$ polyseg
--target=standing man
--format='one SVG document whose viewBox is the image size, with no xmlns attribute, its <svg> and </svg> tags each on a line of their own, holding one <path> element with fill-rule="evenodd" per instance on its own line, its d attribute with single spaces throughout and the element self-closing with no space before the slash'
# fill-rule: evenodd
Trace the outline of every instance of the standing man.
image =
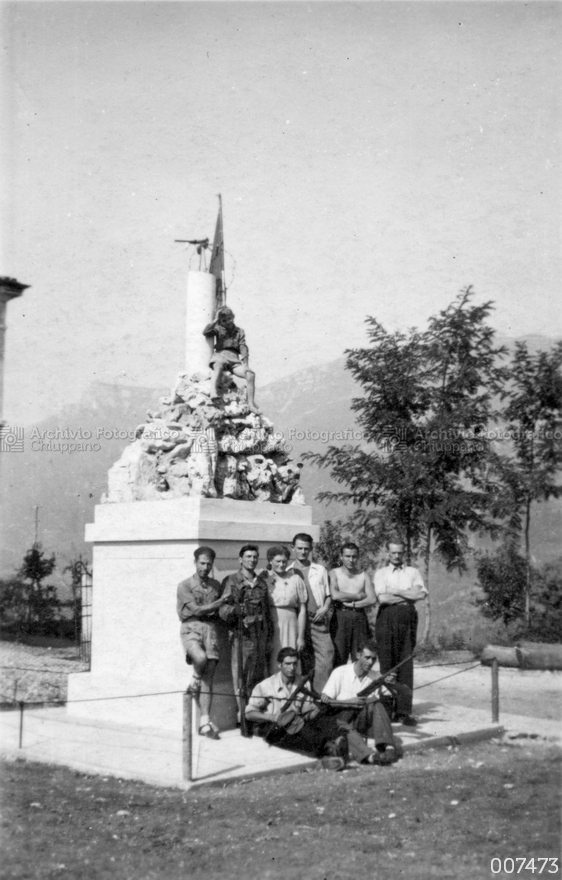
<svg viewBox="0 0 562 880">
<path fill-rule="evenodd" d="M 246 711 L 246 717 L 250 721 L 263 726 L 267 721 L 266 738 L 272 745 L 293 750 L 311 752 L 319 757 L 324 755 L 322 762 L 325 769 L 340 770 L 344 768 L 348 752 L 346 732 L 338 734 L 337 727 L 333 720 L 325 716 L 320 716 L 320 710 L 310 698 L 297 692 L 303 679 L 297 675 L 298 655 L 295 649 L 284 646 L 277 655 L 278 672 L 256 685 L 252 692 Z M 291 705 L 282 711 L 289 700 Z"/>
<path fill-rule="evenodd" d="M 216 554 L 212 548 L 204 546 L 196 549 L 194 554 L 196 573 L 179 583 L 177 591 L 177 610 L 181 623 L 180 636 L 187 664 L 193 665 L 193 677 L 186 691 L 198 698 L 201 715 L 199 734 L 214 739 L 219 739 L 218 729 L 210 719 L 212 699 L 213 680 L 219 656 L 218 646 L 217 619 L 217 611 L 223 604 L 221 583 L 210 577 Z"/>
<path fill-rule="evenodd" d="M 357 656 L 358 646 L 368 639 L 368 622 L 364 609 L 377 603 L 371 579 L 367 572 L 360 570 L 357 566 L 359 555 L 359 549 L 355 543 L 347 542 L 341 548 L 341 566 L 330 571 L 329 576 L 331 595 L 335 610 L 335 631 L 333 639 L 335 650 L 335 667 L 348 663 L 349 655 L 354 662 Z"/>
<path fill-rule="evenodd" d="M 328 679 L 333 667 L 334 659 L 334 648 L 329 629 L 332 602 L 328 574 L 324 566 L 311 561 L 313 546 L 313 539 L 309 534 L 299 533 L 292 539 L 295 560 L 289 567 L 302 576 L 306 587 L 308 597 L 307 608 L 307 620 L 305 632 L 305 648 L 301 659 L 304 675 L 314 668 L 313 685 L 316 691 L 321 692 Z"/>
<path fill-rule="evenodd" d="M 404 565 L 404 544 L 401 539 L 391 538 L 387 543 L 390 565 L 376 571 L 374 580 L 376 596 L 380 604 L 375 626 L 381 674 L 385 673 L 403 661 L 407 660 L 396 672 L 396 682 L 407 687 L 409 691 L 409 698 L 401 703 L 400 712 L 396 719 L 405 725 L 414 726 L 418 723 L 411 715 L 414 667 L 412 654 L 416 645 L 418 614 L 415 606 L 417 602 L 426 598 L 428 593 L 419 570 L 413 567 Z"/>
<path fill-rule="evenodd" d="M 222 584 L 224 605 L 220 608 L 219 615 L 230 627 L 231 662 L 234 690 L 238 694 L 240 719 L 245 711 L 246 698 L 257 683 L 265 678 L 267 671 L 267 644 L 272 634 L 268 603 L 268 593 L 266 581 L 255 573 L 259 557 L 259 550 L 256 545 L 248 544 L 241 547 L 239 555 L 240 567 L 239 571 L 225 578 Z"/>
<path fill-rule="evenodd" d="M 351 756 L 360 763 L 386 765 L 393 763 L 403 754 L 394 738 L 390 721 L 382 702 L 374 698 L 359 697 L 358 694 L 376 678 L 372 671 L 377 655 L 376 645 L 371 639 L 358 645 L 355 663 L 339 666 L 334 669 L 321 695 L 321 702 L 331 707 L 328 711 L 336 713 L 336 719 L 340 732 L 347 732 L 348 745 Z M 370 734 L 374 737 L 375 750 L 371 749 L 362 738 Z M 342 703 L 342 708 L 338 710 L 338 703 Z"/>
<path fill-rule="evenodd" d="M 234 324 L 234 314 L 230 308 L 225 306 L 218 309 L 213 321 L 204 328 L 203 333 L 206 337 L 214 336 L 214 352 L 209 364 L 213 371 L 210 394 L 212 398 L 217 398 L 217 387 L 224 369 L 247 381 L 248 403 L 250 411 L 259 415 L 260 411 L 257 407 L 255 401 L 255 373 L 249 369 L 249 351 L 246 343 L 244 330 Z"/>
</svg>

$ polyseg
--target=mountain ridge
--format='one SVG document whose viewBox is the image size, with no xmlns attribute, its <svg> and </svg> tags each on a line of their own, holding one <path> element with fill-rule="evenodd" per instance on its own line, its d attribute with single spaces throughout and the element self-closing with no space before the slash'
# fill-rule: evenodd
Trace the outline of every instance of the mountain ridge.
<svg viewBox="0 0 562 880">
<path fill-rule="evenodd" d="M 61 559 L 69 561 L 81 552 L 88 557 L 91 549 L 84 541 L 84 525 L 92 520 L 94 507 L 106 489 L 108 471 L 133 437 L 136 426 L 145 420 L 146 410 L 156 406 L 160 397 L 169 393 L 169 389 L 107 383 L 98 381 L 90 386 L 78 403 L 64 405 L 59 411 L 26 430 L 23 452 L 3 453 L 4 505 L 2 575 L 11 574 L 17 567 L 34 538 L 35 506 L 39 506 L 40 524 L 39 538 L 47 550 L 56 552 Z M 325 450 L 331 432 L 356 431 L 358 427 L 351 406 L 351 398 L 361 396 L 361 390 L 345 367 L 344 355 L 325 364 L 301 369 L 258 389 L 258 400 L 262 409 L 292 448 L 291 456 L 297 461 L 304 452 Z M 346 516 L 343 505 L 321 505 L 314 499 L 318 492 L 335 486 L 327 472 L 308 466 L 303 469 L 302 483 L 307 501 L 312 507 L 315 522 Z M 551 502 L 536 506 L 537 535 L 544 546 L 542 555 L 551 558 L 558 546 L 552 522 L 559 516 L 560 505 Z M 59 447 L 66 441 L 55 436 L 64 430 L 81 431 L 79 442 L 85 446 L 85 450 L 65 451 Z M 533 336 L 527 338 L 531 350 L 550 345 L 556 340 Z M 55 437 L 33 444 L 34 432 L 53 432 Z M 504 337 L 511 349 L 515 341 Z"/>
</svg>

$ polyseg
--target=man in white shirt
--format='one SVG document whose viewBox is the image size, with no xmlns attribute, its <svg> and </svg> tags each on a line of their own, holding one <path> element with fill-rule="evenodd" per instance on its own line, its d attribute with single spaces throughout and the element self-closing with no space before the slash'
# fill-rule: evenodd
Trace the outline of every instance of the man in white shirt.
<svg viewBox="0 0 562 880">
<path fill-rule="evenodd" d="M 305 633 L 305 647 L 301 660 L 304 675 L 314 668 L 313 685 L 316 691 L 321 692 L 328 679 L 334 665 L 334 647 L 329 630 L 332 607 L 328 574 L 324 566 L 311 561 L 313 546 L 313 539 L 309 534 L 299 533 L 292 539 L 295 560 L 289 567 L 302 576 L 308 593 L 307 611 L 307 623 Z"/>
<path fill-rule="evenodd" d="M 337 714 L 337 722 L 340 730 L 346 730 L 350 754 L 358 763 L 385 765 L 394 763 L 402 753 L 394 738 L 390 721 L 383 705 L 379 700 L 373 701 L 372 698 L 358 697 L 358 693 L 370 684 L 376 677 L 372 671 L 377 655 L 377 647 L 371 639 L 359 645 L 355 662 L 337 667 L 333 671 L 321 695 L 321 702 L 331 707 L 330 711 Z M 371 730 L 375 745 L 375 750 L 371 749 L 363 739 Z M 343 704 L 339 710 L 337 703 Z"/>
<path fill-rule="evenodd" d="M 412 655 L 416 644 L 418 616 L 415 604 L 426 598 L 428 593 L 419 570 L 413 567 L 404 565 L 404 544 L 400 539 L 394 538 L 387 542 L 390 565 L 375 571 L 374 588 L 380 606 L 376 620 L 375 629 L 380 665 L 380 670 L 383 675 L 398 664 L 403 663 L 396 671 L 396 682 L 409 688 L 410 697 L 401 703 L 400 715 L 395 719 L 409 726 L 415 726 L 417 722 L 411 715 L 414 668 Z"/>
</svg>

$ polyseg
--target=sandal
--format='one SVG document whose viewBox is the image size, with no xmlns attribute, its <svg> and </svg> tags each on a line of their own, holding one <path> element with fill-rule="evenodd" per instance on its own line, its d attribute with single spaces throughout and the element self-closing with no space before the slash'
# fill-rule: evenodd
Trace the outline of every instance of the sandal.
<svg viewBox="0 0 562 880">
<path fill-rule="evenodd" d="M 207 723 L 199 727 L 198 733 L 200 736 L 204 736 L 211 739 L 216 740 L 220 739 L 218 731 L 211 723 Z"/>
</svg>

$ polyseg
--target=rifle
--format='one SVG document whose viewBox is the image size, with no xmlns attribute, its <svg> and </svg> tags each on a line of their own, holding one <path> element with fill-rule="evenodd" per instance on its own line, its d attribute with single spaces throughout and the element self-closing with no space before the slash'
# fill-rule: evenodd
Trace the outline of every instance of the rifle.
<svg viewBox="0 0 562 880">
<path fill-rule="evenodd" d="M 273 730 L 278 729 L 282 730 L 287 734 L 294 734 L 300 732 L 305 723 L 304 717 L 289 710 L 291 706 L 301 694 L 311 695 L 311 691 L 306 687 L 314 674 L 313 668 L 302 680 L 296 689 L 281 707 L 278 721 L 272 721 L 263 739 L 268 742 Z M 287 717 L 283 718 L 284 714 Z"/>
<path fill-rule="evenodd" d="M 374 680 L 357 694 L 358 697 L 365 697 L 371 695 L 376 690 L 385 684 L 387 677 L 391 675 L 403 665 L 414 657 L 415 652 L 412 652 L 411 654 L 387 672 Z"/>
<path fill-rule="evenodd" d="M 235 601 L 234 606 L 238 615 L 238 630 L 237 647 L 238 669 L 238 682 L 240 715 L 240 725 L 241 735 L 246 738 L 250 737 L 245 712 L 247 700 L 246 678 L 244 673 L 243 650 L 243 607 L 239 601 Z"/>
</svg>

